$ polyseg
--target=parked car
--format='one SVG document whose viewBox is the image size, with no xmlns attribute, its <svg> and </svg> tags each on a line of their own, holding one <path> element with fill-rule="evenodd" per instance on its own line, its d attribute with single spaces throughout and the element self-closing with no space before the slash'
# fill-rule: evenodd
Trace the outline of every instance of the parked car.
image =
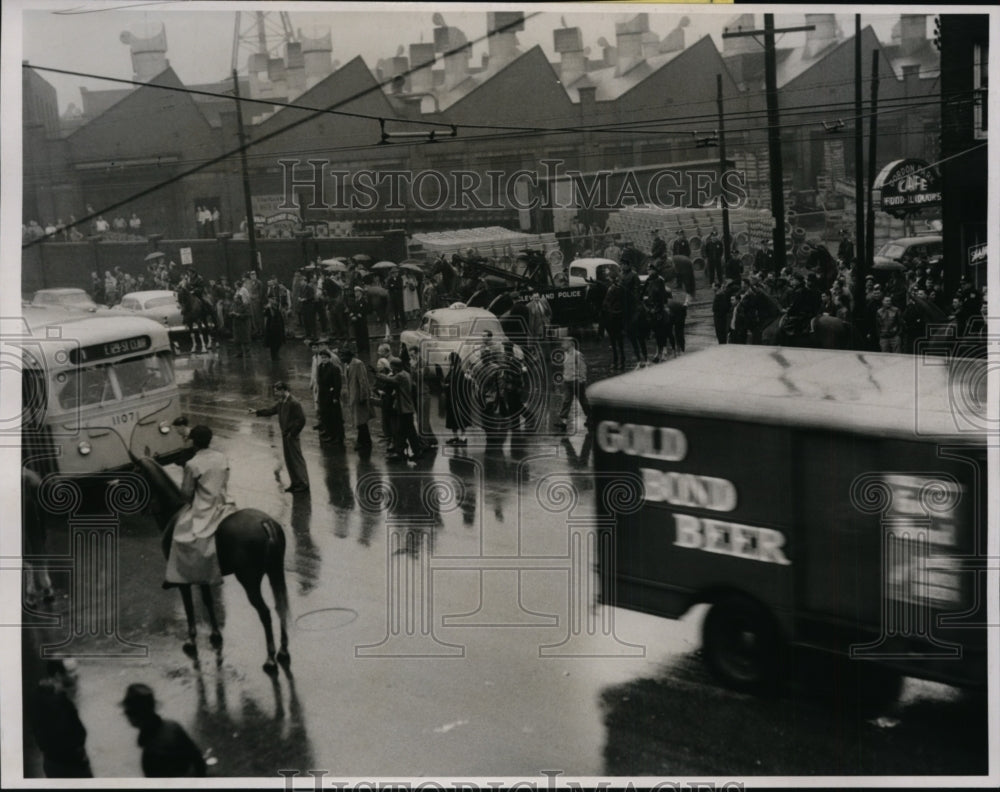
<svg viewBox="0 0 1000 792">
<path fill-rule="evenodd" d="M 95 312 L 100 308 L 97 304 L 85 290 L 78 288 L 52 288 L 40 290 L 34 293 L 31 302 L 32 306 L 52 307 L 56 306 L 71 309 Z"/>
<path fill-rule="evenodd" d="M 425 313 L 418 329 L 402 331 L 400 341 L 408 348 L 419 347 L 425 358 L 428 374 L 435 375 L 439 365 L 443 376 L 448 374 L 450 353 L 457 352 L 464 363 L 474 364 L 485 331 L 493 332 L 493 342 L 499 346 L 508 340 L 498 316 L 483 308 L 471 308 L 462 303 L 456 303 L 449 307 L 431 310 Z M 515 345 L 515 356 L 523 360 L 523 351 Z"/>
<path fill-rule="evenodd" d="M 916 265 L 919 260 L 924 259 L 931 261 L 941 256 L 943 252 L 942 236 L 938 235 L 927 235 L 923 236 L 902 238 L 888 242 L 877 251 L 874 257 L 874 265 L 879 269 L 886 269 L 889 262 L 896 262 L 908 269 Z"/>
<path fill-rule="evenodd" d="M 119 303 L 111 310 L 126 312 L 137 315 L 145 316 L 161 323 L 169 329 L 180 329 L 184 327 L 181 308 L 175 292 L 168 290 L 151 290 L 147 291 L 131 292 L 124 295 Z"/>
</svg>

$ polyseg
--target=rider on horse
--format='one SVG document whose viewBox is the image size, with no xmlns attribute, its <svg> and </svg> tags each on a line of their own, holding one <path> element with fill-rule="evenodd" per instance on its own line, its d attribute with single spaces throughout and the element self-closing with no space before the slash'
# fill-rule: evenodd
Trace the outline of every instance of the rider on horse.
<svg viewBox="0 0 1000 792">
<path fill-rule="evenodd" d="M 792 289 L 789 300 L 789 304 L 781 321 L 780 328 L 780 336 L 786 338 L 793 338 L 807 335 L 812 332 L 812 321 L 820 314 L 822 303 L 819 291 L 814 288 L 815 275 L 810 273 L 808 287 L 800 273 L 793 273 L 791 277 L 792 283 Z"/>
<path fill-rule="evenodd" d="M 203 425 L 197 425 L 189 430 L 188 437 L 195 449 L 195 455 L 185 464 L 182 488 L 182 494 L 188 505 L 179 513 L 174 525 L 164 584 L 164 588 L 188 584 L 212 584 L 222 582 L 222 577 L 215 549 L 215 532 L 222 520 L 235 510 L 226 492 L 229 475 L 229 462 L 223 453 L 209 448 L 212 437 L 211 429 Z"/>
</svg>

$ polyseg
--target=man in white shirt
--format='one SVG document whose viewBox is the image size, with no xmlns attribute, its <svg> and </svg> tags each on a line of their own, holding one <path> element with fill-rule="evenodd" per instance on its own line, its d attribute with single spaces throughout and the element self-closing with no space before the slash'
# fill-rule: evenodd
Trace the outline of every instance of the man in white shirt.
<svg viewBox="0 0 1000 792">
<path fill-rule="evenodd" d="M 576 340 L 571 337 L 565 337 L 562 342 L 563 360 L 563 397 L 558 420 L 555 425 L 561 429 L 565 429 L 573 401 L 577 399 L 586 418 L 585 425 L 589 427 L 590 423 L 590 405 L 586 395 L 587 370 L 585 361 L 578 347 Z"/>
</svg>

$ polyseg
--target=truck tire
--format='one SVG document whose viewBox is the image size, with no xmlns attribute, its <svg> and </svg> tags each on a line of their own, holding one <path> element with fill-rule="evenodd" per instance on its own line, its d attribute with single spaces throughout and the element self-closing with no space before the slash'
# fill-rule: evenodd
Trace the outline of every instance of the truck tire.
<svg viewBox="0 0 1000 792">
<path fill-rule="evenodd" d="M 702 633 L 703 644 L 702 649 L 704 659 L 710 671 L 724 685 L 739 692 L 766 693 L 774 692 L 781 674 L 782 640 L 777 626 L 772 617 L 764 607 L 747 597 L 730 595 L 714 603 L 706 616 Z"/>
</svg>

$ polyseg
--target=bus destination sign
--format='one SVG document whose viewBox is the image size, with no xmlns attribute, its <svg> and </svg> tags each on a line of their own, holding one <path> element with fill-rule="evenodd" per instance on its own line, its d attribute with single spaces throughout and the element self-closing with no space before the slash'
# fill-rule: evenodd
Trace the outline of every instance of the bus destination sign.
<svg viewBox="0 0 1000 792">
<path fill-rule="evenodd" d="M 77 348 L 69 351 L 70 360 L 74 365 L 79 365 L 139 352 L 145 351 L 151 348 L 152 344 L 150 336 L 144 335 Z"/>
</svg>

